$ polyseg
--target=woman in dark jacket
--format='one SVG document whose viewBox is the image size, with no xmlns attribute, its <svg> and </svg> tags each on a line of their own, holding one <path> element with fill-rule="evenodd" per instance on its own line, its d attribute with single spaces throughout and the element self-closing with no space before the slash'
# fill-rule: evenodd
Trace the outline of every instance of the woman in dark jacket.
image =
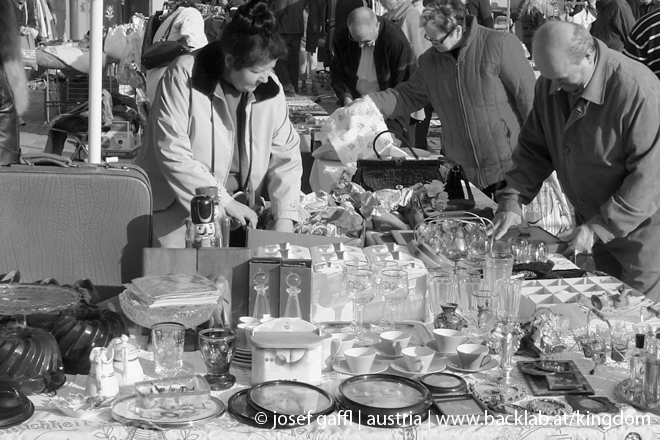
<svg viewBox="0 0 660 440">
<path fill-rule="evenodd" d="M 13 2 L 1 1 L 0 6 L 0 164 L 17 163 L 20 155 L 19 128 L 19 116 L 27 110 L 29 101 L 26 75 L 24 69 L 20 50 L 19 35 L 16 24 L 17 20 Z"/>
</svg>

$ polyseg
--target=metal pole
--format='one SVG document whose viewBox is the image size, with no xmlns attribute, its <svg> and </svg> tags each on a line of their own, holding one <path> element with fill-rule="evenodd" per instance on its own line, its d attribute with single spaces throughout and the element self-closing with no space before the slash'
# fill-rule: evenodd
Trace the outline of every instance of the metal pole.
<svg viewBox="0 0 660 440">
<path fill-rule="evenodd" d="M 101 163 L 101 131 L 102 109 L 102 88 L 103 50 L 102 46 L 103 26 L 103 0 L 91 0 L 91 5 L 90 12 L 91 16 L 90 25 L 90 60 L 89 83 L 89 110 L 88 131 L 89 163 Z"/>
</svg>

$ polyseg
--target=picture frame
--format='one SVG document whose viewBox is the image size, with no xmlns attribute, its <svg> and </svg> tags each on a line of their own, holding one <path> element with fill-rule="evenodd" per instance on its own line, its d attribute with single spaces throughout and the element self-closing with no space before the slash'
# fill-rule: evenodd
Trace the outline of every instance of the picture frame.
<svg viewBox="0 0 660 440">
<path fill-rule="evenodd" d="M 581 382 L 573 372 L 569 373 L 560 373 L 552 375 L 545 376 L 547 384 L 549 390 L 569 390 L 580 389 L 582 386 Z"/>
<path fill-rule="evenodd" d="M 441 415 L 445 417 L 444 423 L 449 424 L 461 424 L 460 420 L 467 421 L 475 421 L 479 423 L 485 422 L 485 416 L 489 410 L 484 403 L 471 394 L 462 394 L 450 396 L 433 396 L 435 410 Z M 459 416 L 468 416 L 464 420 Z"/>
<path fill-rule="evenodd" d="M 606 397 L 584 396 L 570 395 L 565 397 L 568 403 L 573 409 L 573 410 L 582 414 L 617 413 L 618 409 L 615 404 Z"/>
<path fill-rule="evenodd" d="M 521 361 L 517 362 L 517 368 L 521 371 L 523 376 L 533 395 L 541 397 L 546 396 L 564 396 L 572 394 L 579 395 L 595 395 L 594 390 L 577 366 L 573 360 L 565 360 L 570 366 L 570 371 L 566 371 L 562 373 L 558 373 L 546 372 L 549 374 L 530 374 L 526 371 L 535 370 L 540 370 L 533 364 L 537 361 Z M 561 374 L 573 374 L 580 385 L 570 389 L 550 389 L 548 385 L 547 377 L 554 376 Z"/>
</svg>

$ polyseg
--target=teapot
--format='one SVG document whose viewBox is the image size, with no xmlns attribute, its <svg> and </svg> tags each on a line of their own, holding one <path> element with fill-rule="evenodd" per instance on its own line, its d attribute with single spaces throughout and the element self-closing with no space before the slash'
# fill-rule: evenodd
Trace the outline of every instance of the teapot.
<svg viewBox="0 0 660 440">
<path fill-rule="evenodd" d="M 113 362 L 113 367 L 116 374 L 117 380 L 119 387 L 133 386 L 137 382 L 144 381 L 144 372 L 139 360 L 138 355 L 140 348 L 139 344 L 134 336 L 121 335 L 123 336 L 113 339 L 108 346 L 113 349 L 114 353 Z"/>
<path fill-rule="evenodd" d="M 113 366 L 114 350 L 110 347 L 106 348 L 98 347 L 94 347 L 90 354 L 90 372 L 88 376 L 85 393 L 91 398 L 101 397 L 102 398 L 111 398 L 117 395 L 119 391 L 119 387 Z"/>
</svg>

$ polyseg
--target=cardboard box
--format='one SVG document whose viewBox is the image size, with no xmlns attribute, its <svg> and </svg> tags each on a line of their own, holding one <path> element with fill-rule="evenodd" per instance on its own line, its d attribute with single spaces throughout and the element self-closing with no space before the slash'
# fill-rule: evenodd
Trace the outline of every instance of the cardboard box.
<svg viewBox="0 0 660 440">
<path fill-rule="evenodd" d="M 312 309 L 312 300 L 311 298 L 313 289 L 312 278 L 312 264 L 311 260 L 283 260 L 280 269 L 280 316 L 285 316 L 286 307 L 289 296 L 288 292 L 289 286 L 287 282 L 287 277 L 293 273 L 297 274 L 300 278 L 298 298 L 302 315 L 302 319 L 310 322 Z"/>
<path fill-rule="evenodd" d="M 270 316 L 276 318 L 280 316 L 280 272 L 281 258 L 273 258 L 255 257 L 250 260 L 249 267 L 249 298 L 248 315 L 252 316 L 255 306 L 257 293 L 255 289 L 255 285 L 254 278 L 257 273 L 261 271 L 268 275 L 268 289 L 267 294 L 269 298 Z"/>
<path fill-rule="evenodd" d="M 117 120 L 113 120 L 109 131 L 101 134 L 101 149 L 102 157 L 117 157 L 121 159 L 131 159 L 135 157 L 141 144 L 141 138 L 140 133 L 134 133 L 132 129 L 132 125 L 130 121 Z"/>
</svg>

